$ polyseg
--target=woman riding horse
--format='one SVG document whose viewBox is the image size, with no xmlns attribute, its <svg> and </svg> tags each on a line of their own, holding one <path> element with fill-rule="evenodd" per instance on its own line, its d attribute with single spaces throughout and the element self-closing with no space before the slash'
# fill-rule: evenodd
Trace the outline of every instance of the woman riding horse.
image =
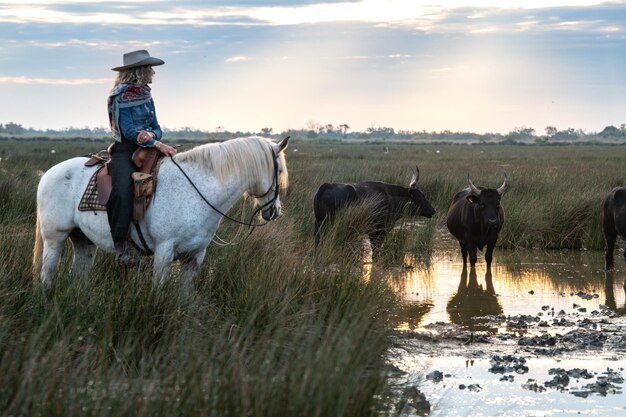
<svg viewBox="0 0 626 417">
<path fill-rule="evenodd" d="M 132 160 L 133 153 L 140 147 L 154 147 L 167 156 L 176 155 L 176 149 L 161 142 L 162 131 L 157 120 L 154 103 L 149 85 L 155 73 L 152 67 L 164 64 L 163 60 L 150 56 L 146 50 L 137 50 L 123 55 L 123 66 L 113 68 L 118 74 L 108 98 L 109 123 L 115 142 L 111 149 L 111 162 L 109 172 L 112 178 L 112 191 L 106 207 L 116 254 L 116 261 L 119 266 L 132 267 L 136 261 L 136 254 L 129 240 L 129 232 L 133 209 L 133 186 L 131 176 L 137 169 Z"/>
</svg>

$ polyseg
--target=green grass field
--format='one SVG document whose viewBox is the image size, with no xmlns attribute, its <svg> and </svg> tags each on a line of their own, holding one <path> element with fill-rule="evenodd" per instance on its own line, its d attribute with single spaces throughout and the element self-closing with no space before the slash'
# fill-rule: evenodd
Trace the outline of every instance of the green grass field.
<svg viewBox="0 0 626 417">
<path fill-rule="evenodd" d="M 390 344 L 395 316 L 401 303 L 384 281 L 361 279 L 359 231 L 364 227 L 365 207 L 354 207 L 339 217 L 319 249 L 314 251 L 312 199 L 321 183 L 377 180 L 408 185 L 413 166 L 420 165 L 420 185 L 439 213 L 431 220 L 400 222 L 383 247 L 382 265 L 401 265 L 405 253 L 427 259 L 454 193 L 466 186 L 468 171 L 476 185 L 499 187 L 505 171 L 509 173 L 510 191 L 502 198 L 507 218 L 498 245 L 513 248 L 601 250 L 603 245 L 599 221 L 600 200 L 615 186 L 626 184 L 626 174 L 622 169 L 626 148 L 614 146 L 554 147 L 318 143 L 293 141 L 287 151 L 291 187 L 283 198 L 284 216 L 260 230 L 237 247 L 211 246 L 197 280 L 194 297 L 188 305 L 180 305 L 176 276 L 164 289 L 152 290 L 149 259 L 141 270 L 126 273 L 115 269 L 112 254 L 99 253 L 89 282 L 74 282 L 69 276 L 70 247 L 62 259 L 56 286 L 50 295 L 42 293 L 29 274 L 35 222 L 35 195 L 39 174 L 63 159 L 99 150 L 99 143 L 0 142 L 0 413 L 5 416 L 86 416 L 117 415 L 148 416 L 358 416 L 390 413 L 384 356 Z M 234 234 L 236 227 L 224 223 L 219 235 L 226 238 Z"/>
</svg>

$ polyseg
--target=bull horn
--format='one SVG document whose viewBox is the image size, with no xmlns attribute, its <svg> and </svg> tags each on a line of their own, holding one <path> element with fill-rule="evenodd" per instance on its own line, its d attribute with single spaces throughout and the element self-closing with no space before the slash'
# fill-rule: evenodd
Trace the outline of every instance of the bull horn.
<svg viewBox="0 0 626 417">
<path fill-rule="evenodd" d="M 279 153 L 285 150 L 288 145 L 288 144 L 290 137 L 291 136 L 286 136 L 278 145 L 278 153 Z"/>
<path fill-rule="evenodd" d="M 476 195 L 480 195 L 481 191 L 474 185 L 470 178 L 469 171 L 468 174 L 468 182 L 471 192 Z"/>
<path fill-rule="evenodd" d="M 498 195 L 502 195 L 507 192 L 508 188 L 508 175 L 505 171 L 504 173 L 504 181 L 502 185 L 497 189 L 497 192 L 500 194 Z"/>
<path fill-rule="evenodd" d="M 419 179 L 420 175 L 420 172 L 418 167 L 416 164 L 416 169 L 412 174 L 411 180 L 409 186 L 411 188 L 415 188 Z"/>
</svg>

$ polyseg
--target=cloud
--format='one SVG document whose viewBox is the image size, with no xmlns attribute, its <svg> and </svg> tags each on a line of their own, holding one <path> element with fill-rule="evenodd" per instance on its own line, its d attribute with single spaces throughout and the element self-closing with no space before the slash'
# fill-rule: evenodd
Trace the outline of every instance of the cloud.
<svg viewBox="0 0 626 417">
<path fill-rule="evenodd" d="M 40 78 L 34 78 L 22 76 L 0 76 L 0 84 L 12 84 L 45 85 L 66 85 L 75 86 L 96 84 L 111 83 L 113 78 L 79 79 L 62 79 Z"/>
<path fill-rule="evenodd" d="M 226 59 L 225 62 L 230 63 L 238 62 L 247 61 L 251 60 L 251 58 L 244 56 L 234 56 Z"/>
<path fill-rule="evenodd" d="M 412 0 L 317 1 L 213 1 L 209 2 L 184 0 L 175 2 L 161 1 L 149 1 L 149 7 L 143 6 L 148 0 L 137 3 L 120 0 L 86 0 L 74 1 L 30 0 L 26 2 L 19 0 L 0 1 L 0 22 L 25 24 L 30 23 L 52 23 L 132 25 L 188 25 L 199 26 L 222 25 L 291 25 L 340 22 L 361 22 L 375 24 L 413 24 L 417 21 L 442 22 L 455 11 L 464 10 L 466 25 L 472 20 L 483 20 L 489 16 L 489 11 L 522 13 L 528 10 L 554 10 L 570 8 L 586 8 L 607 3 L 602 0 L 524 0 L 504 2 L 497 0 L 442 0 L 430 2 L 424 5 Z M 625 2 L 621 1 L 612 3 L 620 5 Z"/>
<path fill-rule="evenodd" d="M 79 47 L 93 49 L 93 48 L 104 49 L 117 50 L 136 47 L 137 49 L 141 48 L 144 49 L 162 45 L 166 42 L 158 41 L 150 41 L 128 40 L 121 42 L 114 42 L 107 40 L 89 40 L 70 38 L 71 39 L 53 41 L 47 40 L 7 40 L 6 44 L 21 47 L 48 48 L 56 48 Z"/>
<path fill-rule="evenodd" d="M 378 60 L 385 59 L 396 60 L 400 60 L 407 59 L 413 56 L 409 54 L 403 54 L 395 53 L 397 54 L 379 55 L 351 55 L 345 56 L 345 60 L 374 60 L 374 59 Z"/>
</svg>

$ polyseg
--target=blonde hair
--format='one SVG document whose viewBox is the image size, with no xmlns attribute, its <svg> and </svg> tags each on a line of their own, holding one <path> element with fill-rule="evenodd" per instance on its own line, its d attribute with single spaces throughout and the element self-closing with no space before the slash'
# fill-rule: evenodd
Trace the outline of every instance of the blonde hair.
<svg viewBox="0 0 626 417">
<path fill-rule="evenodd" d="M 146 85 L 152 82 L 152 78 L 155 73 L 151 65 L 145 65 L 143 66 L 135 67 L 120 71 L 117 76 L 114 83 L 114 87 L 122 83 L 125 83 L 137 85 Z"/>
</svg>

